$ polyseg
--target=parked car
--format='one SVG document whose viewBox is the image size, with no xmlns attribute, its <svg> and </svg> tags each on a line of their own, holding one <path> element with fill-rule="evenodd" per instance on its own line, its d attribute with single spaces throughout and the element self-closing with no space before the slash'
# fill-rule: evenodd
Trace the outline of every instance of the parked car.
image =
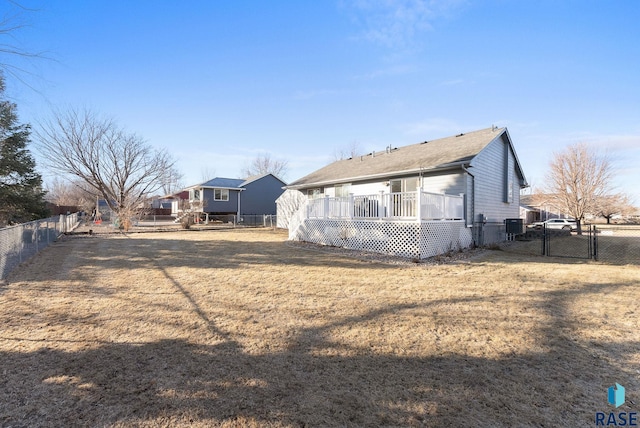
<svg viewBox="0 0 640 428">
<path fill-rule="evenodd" d="M 533 223 L 531 226 L 537 230 L 541 229 L 545 227 L 549 229 L 555 229 L 570 230 L 572 231 L 577 229 L 577 224 L 575 220 L 571 219 L 551 219 L 546 221 Z"/>
</svg>

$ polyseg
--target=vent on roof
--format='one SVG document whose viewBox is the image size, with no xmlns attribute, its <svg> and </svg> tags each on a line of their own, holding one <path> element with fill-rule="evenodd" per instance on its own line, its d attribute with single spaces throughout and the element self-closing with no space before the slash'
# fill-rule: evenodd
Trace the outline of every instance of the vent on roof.
<svg viewBox="0 0 640 428">
<path fill-rule="evenodd" d="M 464 136 L 464 133 L 461 133 L 457 135 L 455 136 L 458 137 Z"/>
<path fill-rule="evenodd" d="M 428 142 L 429 141 L 425 141 L 421 143 L 419 144 L 427 144 Z"/>
</svg>

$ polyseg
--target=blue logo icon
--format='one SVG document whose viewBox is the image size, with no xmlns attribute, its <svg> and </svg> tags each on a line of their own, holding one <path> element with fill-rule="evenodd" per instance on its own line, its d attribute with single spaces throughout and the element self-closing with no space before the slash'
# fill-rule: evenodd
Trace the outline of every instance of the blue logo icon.
<svg viewBox="0 0 640 428">
<path fill-rule="evenodd" d="M 625 388 L 616 382 L 615 385 L 608 388 L 608 402 L 617 408 L 622 405 L 625 401 Z"/>
</svg>

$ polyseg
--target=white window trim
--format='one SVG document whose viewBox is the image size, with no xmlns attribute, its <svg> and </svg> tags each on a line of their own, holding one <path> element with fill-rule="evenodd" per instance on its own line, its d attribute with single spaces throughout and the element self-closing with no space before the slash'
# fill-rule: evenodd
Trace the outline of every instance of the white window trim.
<svg viewBox="0 0 640 428">
<path fill-rule="evenodd" d="M 229 201 L 229 189 L 215 188 L 214 187 L 213 192 L 214 201 L 225 201 L 223 202 Z M 216 198 L 216 191 L 220 191 L 220 198 Z M 226 194 L 226 198 L 225 200 L 225 196 Z"/>
<path fill-rule="evenodd" d="M 189 200 L 192 201 L 202 201 L 203 193 L 202 189 L 190 189 L 189 194 Z M 196 191 L 197 193 L 197 198 L 196 195 Z"/>
</svg>

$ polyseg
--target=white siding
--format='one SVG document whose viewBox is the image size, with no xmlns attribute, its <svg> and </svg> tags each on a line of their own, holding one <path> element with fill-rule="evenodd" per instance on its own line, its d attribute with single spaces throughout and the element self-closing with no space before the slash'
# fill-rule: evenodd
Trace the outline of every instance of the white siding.
<svg viewBox="0 0 640 428">
<path fill-rule="evenodd" d="M 475 175 L 475 215 L 484 214 L 488 222 L 501 222 L 507 218 L 519 218 L 519 182 L 518 175 L 515 169 L 515 159 L 512 151 L 504 148 L 510 146 L 504 137 L 494 141 L 482 150 L 472 161 L 470 171 Z M 509 194 L 505 194 L 506 184 L 510 182 L 512 197 L 510 202 L 505 202 L 505 198 Z"/>
<path fill-rule="evenodd" d="M 427 192 L 449 194 L 454 195 L 458 195 L 461 193 L 466 193 L 464 176 L 460 171 L 458 172 L 444 175 L 426 176 L 423 177 L 423 190 Z"/>
<path fill-rule="evenodd" d="M 356 183 L 351 184 L 349 193 L 353 193 L 355 195 L 369 195 L 378 194 L 382 191 L 387 192 L 389 191 L 389 187 L 384 185 L 384 181 L 378 181 L 374 182 Z M 335 195 L 335 187 L 325 187 L 325 195 L 332 197 L 336 196 Z"/>
<path fill-rule="evenodd" d="M 425 176 L 424 175 L 422 189 L 428 192 L 458 195 L 461 193 L 466 193 L 466 188 L 464 175 L 459 172 L 441 175 Z M 350 187 L 350 193 L 357 195 L 370 195 L 382 192 L 388 193 L 390 191 L 389 179 L 369 182 L 352 183 Z M 331 197 L 335 196 L 335 186 L 329 186 L 325 188 L 325 194 Z"/>
</svg>

